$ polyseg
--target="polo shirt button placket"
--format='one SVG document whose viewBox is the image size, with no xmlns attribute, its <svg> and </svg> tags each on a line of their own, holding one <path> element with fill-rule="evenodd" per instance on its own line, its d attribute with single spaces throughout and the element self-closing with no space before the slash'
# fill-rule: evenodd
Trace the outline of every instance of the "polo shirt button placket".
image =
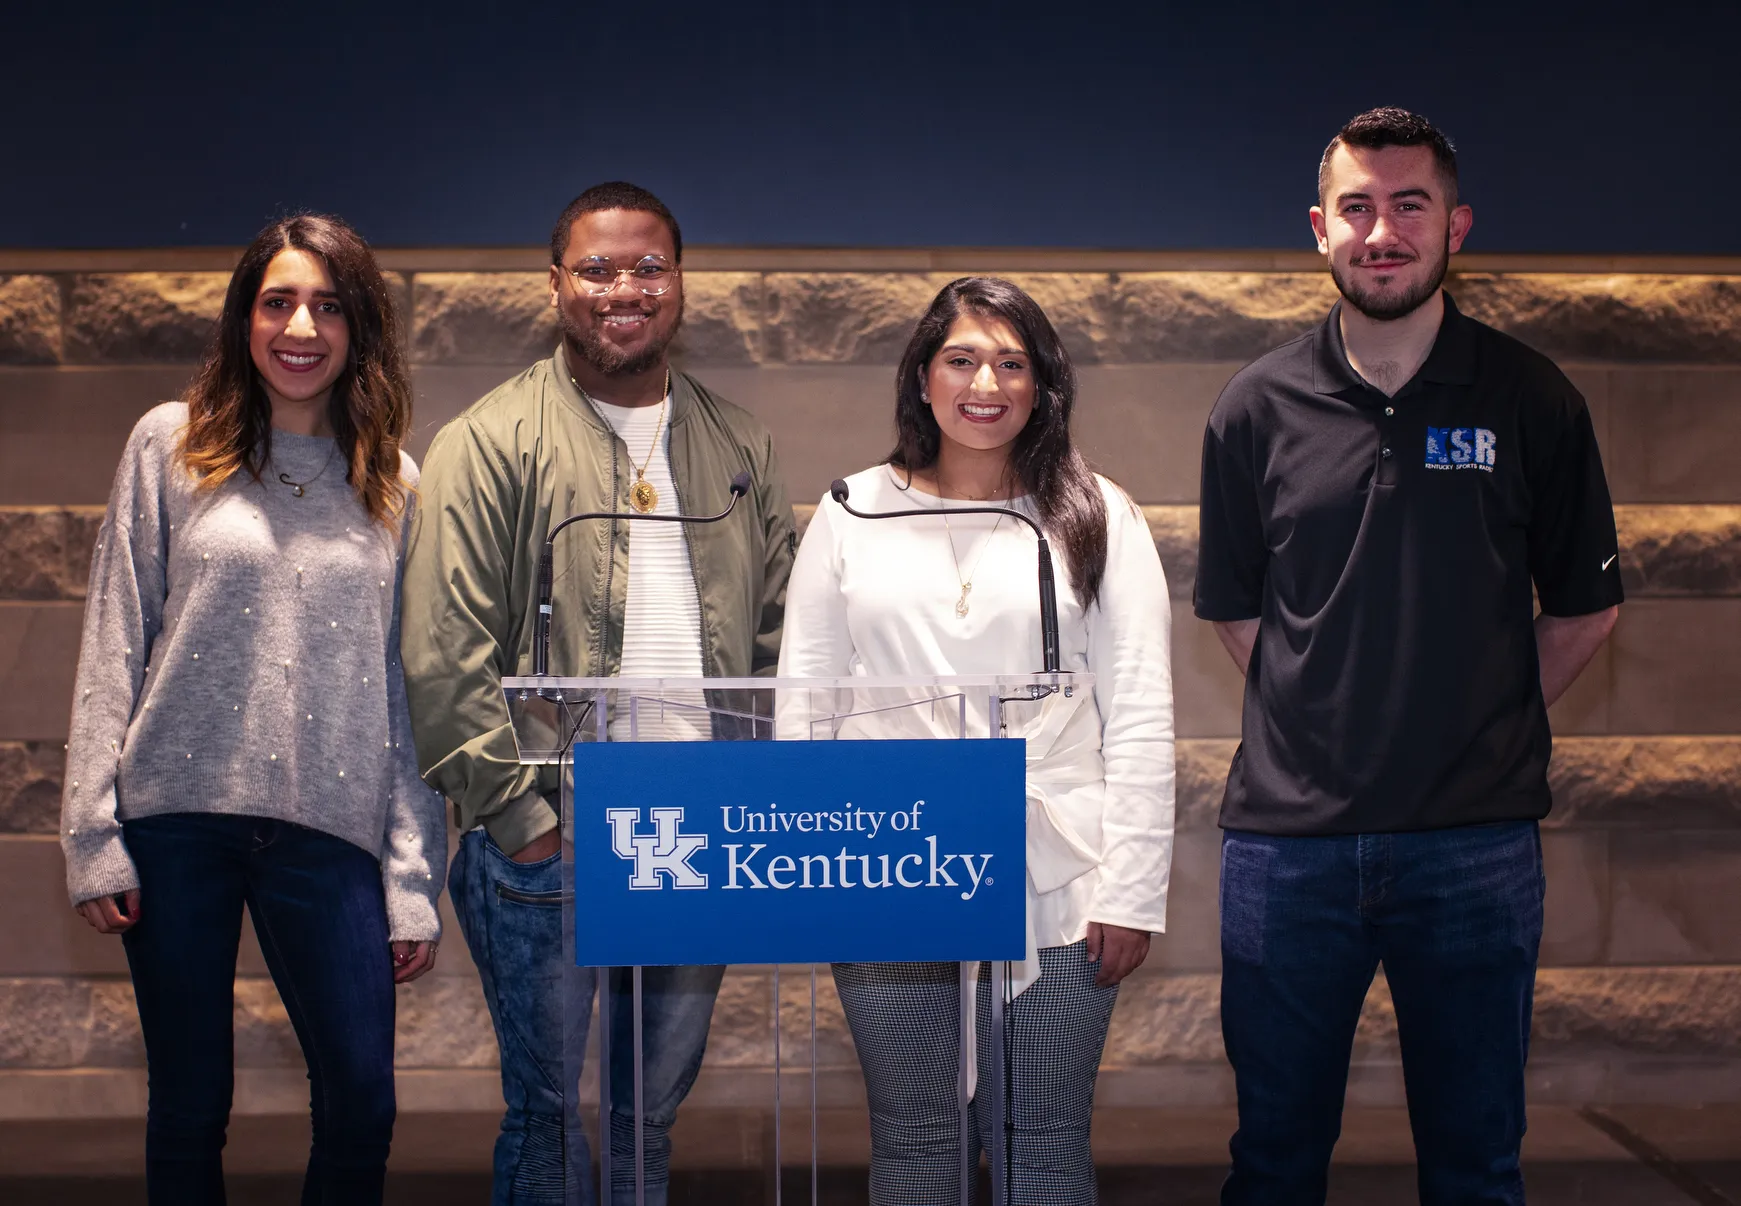
<svg viewBox="0 0 1741 1206">
<path fill-rule="evenodd" d="M 1397 479 L 1394 460 L 1393 439 L 1390 422 L 1380 421 L 1380 459 L 1377 471 L 1376 482 L 1382 485 L 1394 485 Z M 1385 404 L 1382 412 L 1385 420 L 1393 419 L 1395 415 L 1394 405 Z"/>
</svg>

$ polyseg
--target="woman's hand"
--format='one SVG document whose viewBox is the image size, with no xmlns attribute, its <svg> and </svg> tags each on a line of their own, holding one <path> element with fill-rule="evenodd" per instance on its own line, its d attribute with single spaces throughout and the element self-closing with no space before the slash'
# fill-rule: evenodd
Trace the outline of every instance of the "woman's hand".
<svg viewBox="0 0 1741 1206">
<path fill-rule="evenodd" d="M 1144 962 L 1149 951 L 1151 935 L 1147 932 L 1106 923 L 1089 922 L 1086 939 L 1088 959 L 1101 965 L 1096 976 L 1096 984 L 1102 987 L 1116 985 Z"/>
<path fill-rule="evenodd" d="M 433 941 L 412 942 L 408 941 L 392 941 L 390 945 L 393 963 L 393 978 L 395 984 L 409 983 L 422 975 L 434 966 L 439 944 Z"/>
<path fill-rule="evenodd" d="M 131 928 L 138 920 L 140 913 L 140 894 L 138 888 L 126 891 L 120 905 L 114 896 L 99 897 L 83 902 L 76 907 L 76 911 L 98 932 L 106 934 L 120 934 Z"/>
</svg>

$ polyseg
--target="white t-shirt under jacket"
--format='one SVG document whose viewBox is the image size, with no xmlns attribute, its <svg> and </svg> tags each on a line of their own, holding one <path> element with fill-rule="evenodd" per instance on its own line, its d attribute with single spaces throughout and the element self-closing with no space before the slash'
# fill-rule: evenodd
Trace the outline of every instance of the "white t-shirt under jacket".
<svg viewBox="0 0 1741 1206">
<path fill-rule="evenodd" d="M 629 525 L 629 573 L 619 676 L 626 678 L 699 678 L 703 675 L 700 604 L 692 569 L 685 526 L 679 523 L 622 521 Z M 659 406 L 627 407 L 592 400 L 596 409 L 624 442 L 631 460 L 645 465 L 645 477 L 657 492 L 656 514 L 676 515 L 682 513 L 669 461 L 669 394 Z M 660 699 L 642 698 L 632 725 L 626 708 L 618 708 L 611 721 L 613 740 L 629 740 L 632 726 L 637 740 L 703 740 L 709 728 L 701 691 L 668 691 Z"/>
</svg>

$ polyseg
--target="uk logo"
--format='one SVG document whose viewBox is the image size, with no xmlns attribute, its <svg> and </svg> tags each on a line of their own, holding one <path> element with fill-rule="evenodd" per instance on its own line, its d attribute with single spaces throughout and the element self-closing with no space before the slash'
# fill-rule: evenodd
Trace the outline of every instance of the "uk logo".
<svg viewBox="0 0 1741 1206">
<path fill-rule="evenodd" d="M 685 815 L 683 808 L 654 808 L 650 811 L 655 833 L 645 834 L 635 832 L 641 823 L 641 809 L 636 808 L 606 810 L 606 819 L 611 831 L 611 848 L 618 857 L 634 863 L 634 870 L 629 879 L 629 888 L 636 890 L 658 890 L 668 885 L 676 889 L 705 889 L 708 885 L 707 874 L 695 871 L 689 861 L 696 853 L 708 846 L 708 835 L 682 834 L 681 825 Z"/>
<path fill-rule="evenodd" d="M 1496 463 L 1496 435 L 1491 430 L 1483 428 L 1427 426 L 1426 434 L 1425 467 L 1434 470 L 1453 470 L 1476 469 L 1491 473 Z"/>
</svg>

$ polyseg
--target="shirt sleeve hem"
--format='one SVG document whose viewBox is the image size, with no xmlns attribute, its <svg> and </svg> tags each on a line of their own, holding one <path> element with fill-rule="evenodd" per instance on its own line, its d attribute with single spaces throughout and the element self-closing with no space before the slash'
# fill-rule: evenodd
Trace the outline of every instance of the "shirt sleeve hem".
<svg viewBox="0 0 1741 1206">
<path fill-rule="evenodd" d="M 1193 610 L 1197 618 L 1212 622 L 1234 622 L 1261 618 L 1261 603 L 1246 603 L 1223 604 L 1212 601 L 1199 600 L 1194 601 Z"/>
<path fill-rule="evenodd" d="M 1571 618 L 1593 614 L 1619 605 L 1624 602 L 1624 589 L 1617 583 L 1610 588 L 1580 595 L 1569 594 L 1552 596 L 1539 596 L 1540 607 L 1543 614 L 1557 618 Z"/>
<path fill-rule="evenodd" d="M 1089 924 L 1111 925 L 1157 935 L 1165 933 L 1166 929 L 1164 916 L 1157 918 L 1139 918 L 1127 915 L 1121 915 L 1114 911 L 1090 909 L 1088 916 Z"/>
</svg>

